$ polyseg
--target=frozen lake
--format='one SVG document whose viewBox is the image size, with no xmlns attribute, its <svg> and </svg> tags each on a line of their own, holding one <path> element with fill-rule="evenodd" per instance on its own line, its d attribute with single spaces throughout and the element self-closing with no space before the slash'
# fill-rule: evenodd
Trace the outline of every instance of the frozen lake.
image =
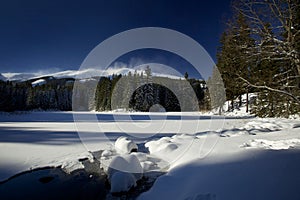
<svg viewBox="0 0 300 200">
<path fill-rule="evenodd" d="M 300 174 L 297 170 L 300 166 L 299 156 L 300 142 L 299 130 L 300 124 L 299 120 L 245 117 L 231 117 L 203 115 L 199 113 L 136 113 L 50 112 L 31 112 L 27 113 L 0 113 L 0 181 L 4 181 L 18 173 L 42 167 L 61 167 L 66 173 L 85 168 L 78 160 L 83 159 L 94 161 L 91 152 L 102 150 L 114 151 L 114 141 L 121 136 L 126 136 L 136 142 L 142 155 L 141 164 L 150 163 L 155 169 L 167 172 L 166 176 L 161 176 L 150 190 L 140 197 L 147 199 L 151 199 L 161 196 L 180 199 L 185 198 L 209 198 L 230 197 L 242 184 L 244 191 L 236 194 L 235 199 L 239 199 L 248 194 L 249 200 L 256 195 L 252 192 L 247 193 L 246 188 L 250 187 L 262 194 L 266 193 L 261 197 L 298 197 L 296 190 Z M 184 188 L 183 183 L 175 180 L 179 179 L 193 186 Z M 229 176 L 230 172 L 238 175 L 232 180 Z M 209 184 L 205 184 L 202 180 L 210 180 Z M 284 185 L 288 185 L 282 190 L 278 190 Z M 266 188 L 263 190 L 259 189 L 267 184 Z M 230 182 L 231 188 L 225 187 Z M 222 178 L 216 183 L 218 176 Z M 201 193 L 197 185 L 201 185 Z M 202 170 L 208 173 L 202 174 Z M 255 184 L 259 178 L 259 184 Z M 272 180 L 277 181 L 273 185 Z"/>
</svg>

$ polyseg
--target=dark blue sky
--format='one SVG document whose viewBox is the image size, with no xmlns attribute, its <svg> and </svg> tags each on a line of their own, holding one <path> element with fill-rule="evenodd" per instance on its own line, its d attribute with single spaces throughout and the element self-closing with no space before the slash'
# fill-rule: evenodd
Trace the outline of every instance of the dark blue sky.
<svg viewBox="0 0 300 200">
<path fill-rule="evenodd" d="M 0 9 L 0 72 L 33 72 L 39 70 L 49 70 L 57 68 L 64 70 L 67 69 L 78 69 L 83 60 L 94 47 L 107 38 L 118 33 L 132 28 L 152 26 L 174 29 L 191 37 L 200 43 L 210 54 L 214 59 L 220 35 L 224 27 L 224 18 L 229 16 L 230 7 L 230 0 L 187 1 L 161 0 L 110 0 L 86 1 L 68 0 L 64 1 L 48 0 L 12 0 L 1 2 Z"/>
</svg>

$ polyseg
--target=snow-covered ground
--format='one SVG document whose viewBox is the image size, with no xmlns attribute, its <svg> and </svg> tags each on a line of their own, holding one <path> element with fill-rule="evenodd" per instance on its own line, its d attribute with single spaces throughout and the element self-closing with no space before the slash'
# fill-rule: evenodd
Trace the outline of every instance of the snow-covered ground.
<svg viewBox="0 0 300 200">
<path fill-rule="evenodd" d="M 31 112 L 11 114 L 0 113 L 0 180 L 2 181 L 18 173 L 29 169 L 47 166 L 62 166 L 67 172 L 84 166 L 77 159 L 86 158 L 93 162 L 92 151 L 105 150 L 100 160 L 104 168 L 110 169 L 112 160 L 116 163 L 134 161 L 136 168 L 145 172 L 155 170 L 166 171 L 165 175 L 159 177 L 150 190 L 139 197 L 141 199 L 300 199 L 298 189 L 300 185 L 300 121 L 295 119 L 275 119 L 271 118 L 263 119 L 246 116 L 242 117 L 205 115 L 198 113 L 110 113 L 76 113 L 76 119 L 82 119 L 74 122 L 72 112 Z M 132 175 L 115 173 L 114 180 L 123 181 L 125 176 L 133 179 Z M 134 184 L 135 180 L 123 182 L 128 186 Z M 97 122 L 89 121 L 91 115 L 96 116 Z M 127 154 L 138 146 L 138 152 Z M 120 139 L 121 136 L 127 136 L 127 139 Z M 119 137 L 119 143 L 114 143 Z M 116 190 L 121 189 L 115 185 Z"/>
<path fill-rule="evenodd" d="M 299 169 L 300 165 L 300 129 L 294 127 L 298 127 L 300 122 L 296 121 L 280 119 L 248 119 L 243 126 L 236 127 L 236 124 L 230 129 L 221 130 L 221 136 L 217 143 L 209 155 L 203 158 L 196 158 L 190 162 L 182 164 L 168 171 L 166 175 L 159 177 L 152 188 L 147 192 L 141 195 L 139 199 L 242 199 L 300 199 L 300 193 L 298 192 L 300 175 Z"/>
</svg>

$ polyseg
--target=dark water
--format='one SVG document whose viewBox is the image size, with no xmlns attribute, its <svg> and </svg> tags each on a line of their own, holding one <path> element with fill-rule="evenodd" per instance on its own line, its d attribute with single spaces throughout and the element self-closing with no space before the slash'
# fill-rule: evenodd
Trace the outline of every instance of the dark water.
<svg viewBox="0 0 300 200">
<path fill-rule="evenodd" d="M 59 199 L 66 200 L 64 199 L 81 200 L 85 199 L 90 200 L 99 200 L 103 199 L 114 200 L 118 200 L 122 199 L 131 200 L 136 199 L 141 193 L 150 189 L 157 178 L 163 174 L 162 172 L 152 172 L 137 182 L 137 187 L 133 188 L 127 192 L 117 193 L 113 194 L 109 192 L 110 188 L 105 174 L 92 174 L 88 173 L 84 170 L 79 170 L 75 171 L 70 174 L 65 173 L 61 168 L 42 168 L 44 169 L 39 169 L 22 173 L 15 176 L 4 182 L 0 183 L 0 200 L 22 200 L 26 199 L 35 200 L 46 200 Z"/>
<path fill-rule="evenodd" d="M 44 168 L 23 173 L 16 176 L 3 183 L 0 184 L 0 199 L 4 200 L 9 199 L 30 199 L 34 200 L 41 199 L 87 199 L 105 199 L 108 192 L 106 184 L 106 179 L 105 175 L 101 174 L 92 174 L 88 173 L 84 170 L 79 170 L 75 171 L 70 174 L 65 173 L 61 168 Z"/>
<path fill-rule="evenodd" d="M 100 162 L 97 158 L 101 155 L 102 151 L 97 152 L 92 152 L 95 159 L 93 163 L 92 163 L 87 159 L 78 160 L 84 165 L 84 169 L 75 170 L 69 174 L 62 169 L 58 167 L 57 168 L 51 167 L 42 168 L 29 171 L 18 174 L 5 181 L 0 183 L 0 200 L 25 200 L 23 199 L 37 200 L 64 199 L 81 200 L 85 199 L 90 200 L 97 200 L 106 199 L 110 200 L 129 199 L 136 199 L 141 193 L 150 189 L 157 178 L 163 174 L 162 172 L 147 172 L 142 179 L 137 182 L 137 186 L 127 192 L 110 194 L 110 186 L 107 180 L 107 176 L 100 167 Z"/>
</svg>

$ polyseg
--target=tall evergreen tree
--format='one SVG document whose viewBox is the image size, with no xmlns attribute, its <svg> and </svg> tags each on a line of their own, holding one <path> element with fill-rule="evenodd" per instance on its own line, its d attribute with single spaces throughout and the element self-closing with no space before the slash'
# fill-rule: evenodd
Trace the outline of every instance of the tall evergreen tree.
<svg viewBox="0 0 300 200">
<path fill-rule="evenodd" d="M 252 92 L 256 92 L 258 95 L 254 111 L 257 115 L 278 116 L 286 116 L 300 111 L 300 84 L 299 80 L 300 76 L 299 53 L 296 40 L 299 34 L 299 11 L 299 2 L 296 0 L 280 1 L 260 0 L 236 0 L 234 4 L 235 13 L 227 30 L 222 36 L 220 41 L 221 46 L 218 52 L 218 66 L 222 74 L 225 83 L 227 96 L 230 100 L 246 92 L 249 87 Z M 234 87 L 235 82 L 239 87 Z M 283 114 L 282 110 L 286 111 Z"/>
</svg>

